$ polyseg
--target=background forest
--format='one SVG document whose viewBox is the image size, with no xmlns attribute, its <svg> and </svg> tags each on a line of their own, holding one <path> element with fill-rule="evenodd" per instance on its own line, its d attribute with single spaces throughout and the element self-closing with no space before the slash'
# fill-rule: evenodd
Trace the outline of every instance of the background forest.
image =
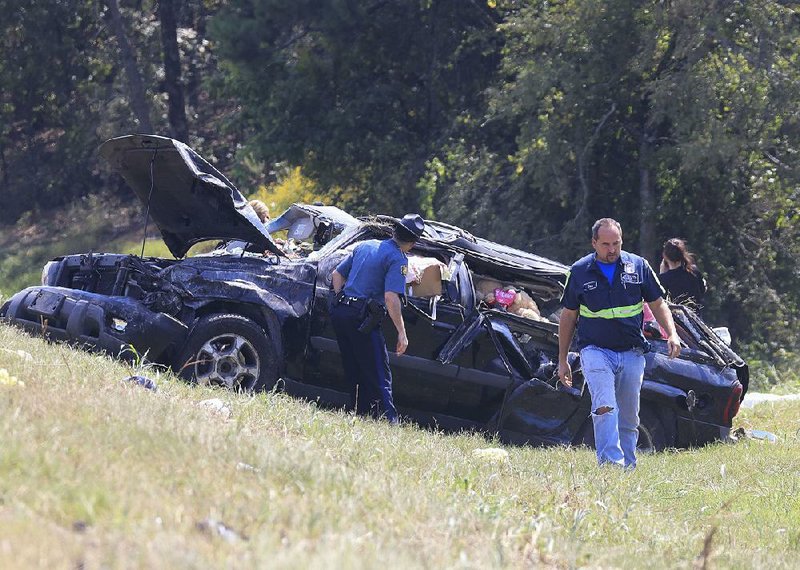
<svg viewBox="0 0 800 570">
<path fill-rule="evenodd" d="M 96 147 L 107 138 L 134 132 L 162 134 L 184 140 L 228 175 L 246 195 L 297 188 L 297 196 L 316 195 L 355 214 L 419 212 L 481 235 L 569 263 L 589 250 L 589 227 L 597 217 L 612 216 L 624 225 L 626 248 L 658 264 L 661 242 L 675 236 L 687 238 L 711 284 L 704 315 L 711 324 L 730 326 L 738 348 L 748 355 L 786 367 L 797 362 L 800 231 L 797 202 L 800 185 L 800 7 L 789 0 L 563 0 L 52 0 L 45 2 L 0 0 L 0 223 L 18 227 L 101 193 L 130 201 L 130 193 L 97 162 Z"/>
</svg>

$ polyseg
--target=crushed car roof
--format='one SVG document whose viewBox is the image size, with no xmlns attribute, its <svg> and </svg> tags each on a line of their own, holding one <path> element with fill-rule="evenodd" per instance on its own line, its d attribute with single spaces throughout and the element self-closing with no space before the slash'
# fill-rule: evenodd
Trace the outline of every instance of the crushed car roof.
<svg viewBox="0 0 800 570">
<path fill-rule="evenodd" d="M 188 146 L 174 139 L 152 135 L 127 135 L 108 140 L 100 146 L 99 153 L 125 180 L 145 206 L 161 232 L 165 243 L 175 257 L 182 258 L 194 243 L 209 240 L 242 240 L 279 255 L 283 255 L 246 199 L 228 179 Z"/>
<path fill-rule="evenodd" d="M 458 253 L 462 253 L 472 269 L 480 272 L 482 267 L 491 268 L 495 272 L 499 270 L 515 278 L 523 278 L 537 282 L 550 288 L 552 296 L 560 296 L 570 267 L 556 261 L 481 238 L 475 236 L 464 229 L 434 220 L 425 220 L 425 230 L 421 241 L 439 245 Z M 386 223 L 396 223 L 397 219 L 389 216 L 378 216 L 378 219 Z"/>
<path fill-rule="evenodd" d="M 333 224 L 337 234 L 349 227 L 356 226 L 360 223 L 358 219 L 337 207 L 314 204 L 310 205 L 306 204 L 295 203 L 286 210 L 278 217 L 267 224 L 267 229 L 272 233 L 283 230 L 287 230 L 287 237 L 292 239 L 303 240 L 311 238 L 317 229 L 320 222 L 326 221 Z"/>
</svg>

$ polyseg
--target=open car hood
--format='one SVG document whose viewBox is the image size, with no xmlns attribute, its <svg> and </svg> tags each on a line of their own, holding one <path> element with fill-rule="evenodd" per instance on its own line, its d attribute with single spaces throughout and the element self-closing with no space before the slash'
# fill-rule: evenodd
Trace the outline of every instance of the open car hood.
<svg viewBox="0 0 800 570">
<path fill-rule="evenodd" d="M 283 255 L 246 199 L 228 179 L 188 146 L 176 140 L 153 135 L 128 135 L 108 140 L 100 146 L 99 153 L 124 179 L 143 203 L 161 232 L 165 243 L 175 257 L 182 258 L 195 243 L 207 240 L 240 240 L 251 243 L 257 248 Z"/>
</svg>

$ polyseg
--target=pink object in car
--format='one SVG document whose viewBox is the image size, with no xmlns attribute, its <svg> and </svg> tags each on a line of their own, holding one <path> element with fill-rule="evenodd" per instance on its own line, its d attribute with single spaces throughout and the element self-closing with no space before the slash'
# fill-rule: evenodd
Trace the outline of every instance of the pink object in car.
<svg viewBox="0 0 800 570">
<path fill-rule="evenodd" d="M 504 290 L 500 288 L 496 288 L 494 292 L 496 303 L 505 307 L 509 306 L 513 303 L 516 298 L 516 292 L 512 290 L 508 291 Z"/>
<path fill-rule="evenodd" d="M 643 325 L 652 322 L 656 326 L 660 332 L 662 339 L 666 339 L 668 335 L 667 336 L 666 332 L 656 320 L 648 304 L 644 302 L 643 307 Z"/>
</svg>

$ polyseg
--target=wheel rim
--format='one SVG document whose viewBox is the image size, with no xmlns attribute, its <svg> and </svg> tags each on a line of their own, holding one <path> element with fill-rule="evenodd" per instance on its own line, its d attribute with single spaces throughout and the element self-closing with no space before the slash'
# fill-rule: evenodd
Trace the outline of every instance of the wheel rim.
<svg viewBox="0 0 800 570">
<path fill-rule="evenodd" d="M 250 390 L 254 387 L 259 377 L 261 364 L 259 356 L 252 344 L 245 338 L 236 334 L 222 334 L 214 337 L 204 343 L 195 356 L 194 369 L 194 375 L 197 382 L 203 385 L 220 385 L 232 389 Z"/>
</svg>

